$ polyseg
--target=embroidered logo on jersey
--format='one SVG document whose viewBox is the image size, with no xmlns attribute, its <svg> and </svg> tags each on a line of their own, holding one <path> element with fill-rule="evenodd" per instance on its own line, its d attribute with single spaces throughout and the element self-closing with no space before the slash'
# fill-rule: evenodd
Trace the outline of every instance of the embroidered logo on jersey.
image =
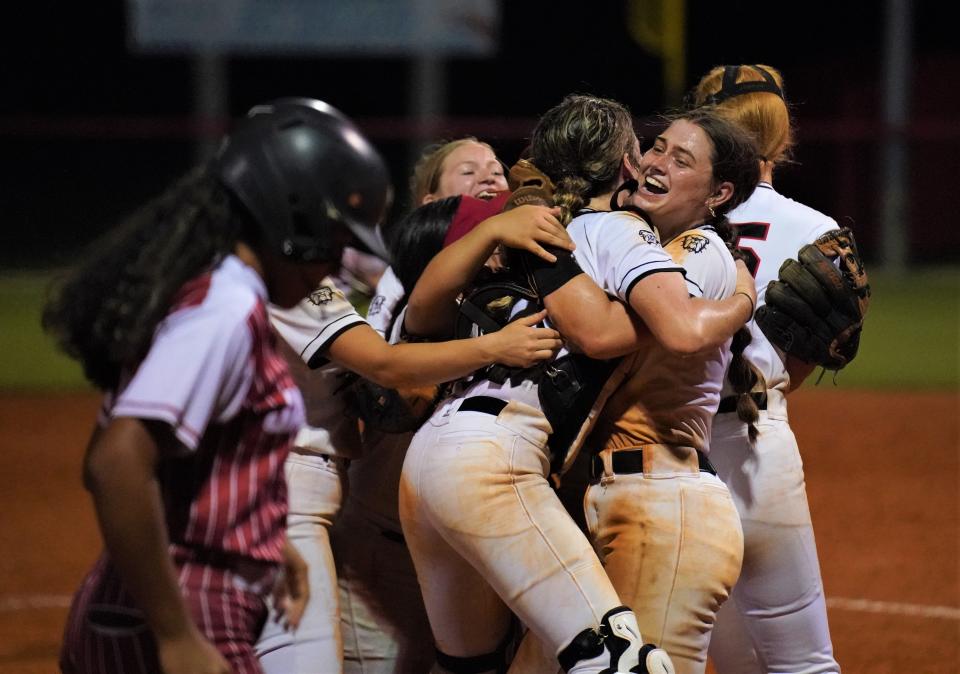
<svg viewBox="0 0 960 674">
<path fill-rule="evenodd" d="M 638 231 L 640 238 L 644 240 L 647 244 L 652 245 L 659 245 L 660 243 L 656 235 L 652 232 L 642 229 Z"/>
<path fill-rule="evenodd" d="M 321 286 L 310 294 L 308 298 L 311 303 L 318 306 L 329 303 L 334 298 L 334 292 L 332 288 L 325 286 Z"/>
<path fill-rule="evenodd" d="M 688 252 L 699 253 L 703 251 L 709 243 L 709 241 L 705 236 L 695 235 L 684 235 L 681 240 L 681 247 Z"/>
<path fill-rule="evenodd" d="M 382 309 L 385 300 L 385 296 L 377 295 L 372 299 L 368 309 L 368 316 L 378 315 Z"/>
</svg>

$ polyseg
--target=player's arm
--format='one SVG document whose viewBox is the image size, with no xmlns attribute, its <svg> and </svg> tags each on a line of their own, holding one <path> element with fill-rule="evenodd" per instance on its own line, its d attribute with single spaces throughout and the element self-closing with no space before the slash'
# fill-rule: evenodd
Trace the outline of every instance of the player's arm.
<svg viewBox="0 0 960 674">
<path fill-rule="evenodd" d="M 378 384 L 390 388 L 430 385 L 457 379 L 495 362 L 518 367 L 528 367 L 541 360 L 551 357 L 562 344 L 559 333 L 553 329 L 533 327 L 547 315 L 543 312 L 511 322 L 501 330 L 475 338 L 432 343 L 389 344 L 367 324 L 360 324 L 341 334 L 328 347 L 325 356 L 340 365 Z"/>
<path fill-rule="evenodd" d="M 637 281 L 630 291 L 628 296 L 630 305 L 643 320 L 657 341 L 671 352 L 680 355 L 690 355 L 722 345 L 740 327 L 750 319 L 756 302 L 756 291 L 753 279 L 743 262 L 738 260 L 736 288 L 732 296 L 723 300 L 709 300 L 690 297 L 683 275 L 678 273 L 663 272 L 651 274 Z"/>
<path fill-rule="evenodd" d="M 182 600 L 173 563 L 169 557 L 165 518 L 156 470 L 162 444 L 175 442 L 168 426 L 158 422 L 147 422 L 134 418 L 116 418 L 92 438 L 84 460 L 84 483 L 92 495 L 105 546 L 131 595 L 144 613 L 148 624 L 156 639 L 162 668 L 166 674 L 178 672 L 230 672 L 229 665 L 194 625 Z"/>
<path fill-rule="evenodd" d="M 541 206 L 525 205 L 487 219 L 453 244 L 444 249 L 432 259 L 411 293 L 408 304 L 405 326 L 410 334 L 428 337 L 448 337 L 457 312 L 456 299 L 472 281 L 498 244 L 529 251 L 550 262 L 556 261 L 556 256 L 543 247 L 550 246 L 572 251 L 575 246 L 557 219 L 558 210 Z"/>
<path fill-rule="evenodd" d="M 648 332 L 642 321 L 623 303 L 609 296 L 586 273 L 581 273 L 544 298 L 544 304 L 552 322 L 566 340 L 590 358 L 605 359 L 626 355 L 637 350 Z"/>
</svg>

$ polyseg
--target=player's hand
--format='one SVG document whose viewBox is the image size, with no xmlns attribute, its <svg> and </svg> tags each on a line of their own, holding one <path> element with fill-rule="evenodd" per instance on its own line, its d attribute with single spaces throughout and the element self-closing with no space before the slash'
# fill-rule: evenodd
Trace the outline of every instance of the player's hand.
<svg viewBox="0 0 960 674">
<path fill-rule="evenodd" d="M 556 262 L 556 257 L 543 247 L 551 246 L 571 251 L 575 250 L 575 245 L 566 230 L 559 221 L 560 209 L 534 205 L 523 205 L 495 216 L 485 221 L 492 230 L 492 236 L 504 246 L 528 251 L 550 262 Z"/>
<path fill-rule="evenodd" d="M 308 577 L 308 565 L 292 544 L 288 540 L 284 547 L 284 564 L 283 571 L 278 579 L 274 589 L 274 604 L 278 619 L 286 630 L 295 630 L 299 625 L 310 597 Z"/>
<path fill-rule="evenodd" d="M 207 640 L 194 628 L 183 635 L 175 638 L 157 640 L 158 653 L 162 672 L 166 674 L 229 674 L 232 670 L 228 662 L 211 643 Z"/>
<path fill-rule="evenodd" d="M 494 360 L 499 363 L 512 367 L 529 367 L 540 361 L 553 357 L 562 345 L 560 333 L 550 328 L 539 328 L 533 327 L 546 318 L 546 310 L 539 313 L 515 320 L 497 332 L 485 335 L 481 338 L 489 341 Z"/>
<path fill-rule="evenodd" d="M 757 300 L 757 293 L 755 280 L 749 270 L 741 259 L 736 259 L 735 264 L 737 272 L 737 279 L 734 294 L 741 293 L 747 295 L 751 303 L 751 315 L 747 320 L 749 321 L 752 317 L 753 312 L 756 308 Z"/>
</svg>

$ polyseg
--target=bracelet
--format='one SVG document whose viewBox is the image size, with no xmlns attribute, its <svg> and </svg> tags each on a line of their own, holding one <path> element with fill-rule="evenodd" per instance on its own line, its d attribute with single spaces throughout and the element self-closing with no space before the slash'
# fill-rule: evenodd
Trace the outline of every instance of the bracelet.
<svg viewBox="0 0 960 674">
<path fill-rule="evenodd" d="M 753 299 L 749 294 L 741 290 L 737 290 L 739 291 L 735 291 L 734 296 L 740 294 L 746 297 L 750 303 L 751 307 L 750 316 L 748 320 L 752 319 L 755 312 L 755 303 Z"/>
</svg>

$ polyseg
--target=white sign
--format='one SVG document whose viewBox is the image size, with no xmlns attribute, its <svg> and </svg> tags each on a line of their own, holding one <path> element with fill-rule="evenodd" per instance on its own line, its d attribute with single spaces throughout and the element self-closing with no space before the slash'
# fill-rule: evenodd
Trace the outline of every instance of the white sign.
<svg viewBox="0 0 960 674">
<path fill-rule="evenodd" d="M 132 49 L 141 52 L 190 53 L 194 52 L 235 53 L 295 53 L 358 56 L 398 56 L 423 54 L 477 56 L 487 56 L 495 53 L 500 25 L 500 9 L 497 0 L 127 0 L 129 9 L 128 32 Z"/>
</svg>

